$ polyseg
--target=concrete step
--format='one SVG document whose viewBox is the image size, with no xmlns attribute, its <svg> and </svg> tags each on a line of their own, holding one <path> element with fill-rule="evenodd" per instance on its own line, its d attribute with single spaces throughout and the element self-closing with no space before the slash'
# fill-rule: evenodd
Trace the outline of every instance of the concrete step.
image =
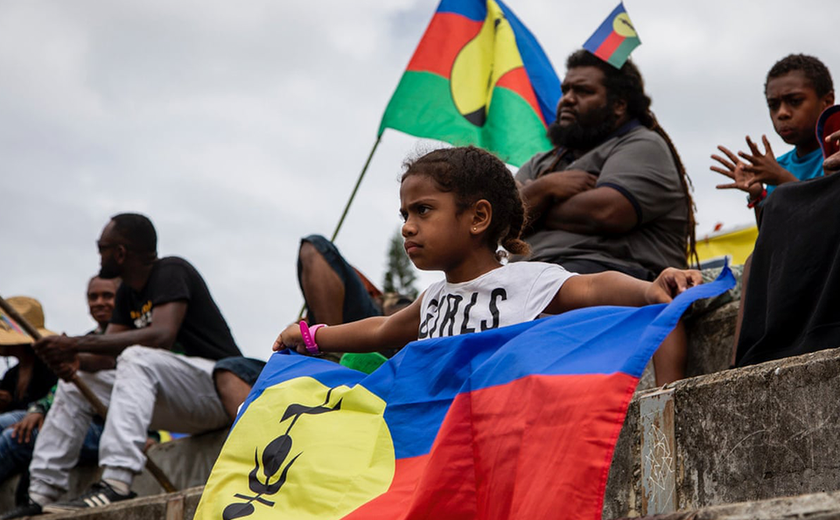
<svg viewBox="0 0 840 520">
<path fill-rule="evenodd" d="M 840 490 L 840 426 L 837 399 L 840 394 L 840 350 L 829 350 L 688 379 L 649 392 L 639 393 L 633 398 L 614 456 L 604 505 L 604 519 L 696 510 L 717 505 Z"/>
<path fill-rule="evenodd" d="M 149 451 L 149 455 L 178 490 L 204 486 L 229 430 L 225 429 L 175 440 L 153 446 Z M 71 474 L 69 492 L 61 499 L 71 499 L 81 494 L 100 478 L 100 469 L 94 466 L 82 466 L 74 469 Z M 131 489 L 141 497 L 161 494 L 163 490 L 146 469 L 135 480 Z M 18 480 L 18 476 L 0 484 L 0 513 L 14 508 L 14 494 Z"/>
<path fill-rule="evenodd" d="M 820 520 L 829 520 L 840 519 L 840 492 L 830 492 L 796 496 L 702 508 L 690 511 L 645 517 L 633 517 L 637 520 L 792 520 L 797 519 Z M 181 520 L 193 520 L 203 487 L 196 487 L 181 492 L 141 498 L 83 512 L 48 516 L 49 520 Z"/>
<path fill-rule="evenodd" d="M 686 363 L 686 377 L 692 377 L 726 370 L 730 367 L 736 321 L 739 308 L 739 302 L 732 302 L 703 314 L 692 317 L 686 320 L 686 328 L 688 336 L 688 355 Z"/>
<path fill-rule="evenodd" d="M 686 512 L 652 516 L 640 518 L 636 517 L 635 520 L 792 520 L 796 519 L 821 520 L 833 520 L 840 519 L 840 492 L 832 492 L 803 495 L 751 502 L 710 507 Z"/>
<path fill-rule="evenodd" d="M 120 502 L 111 505 L 73 513 L 52 514 L 43 516 L 31 517 L 43 520 L 87 519 L 92 520 L 192 520 L 199 502 L 203 486 L 198 486 L 174 493 L 153 495 Z"/>
</svg>

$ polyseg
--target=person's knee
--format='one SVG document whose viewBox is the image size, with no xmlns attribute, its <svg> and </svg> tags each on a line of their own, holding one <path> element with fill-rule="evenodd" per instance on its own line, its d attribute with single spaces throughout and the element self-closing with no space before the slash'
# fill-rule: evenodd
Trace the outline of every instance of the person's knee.
<svg viewBox="0 0 840 520">
<path fill-rule="evenodd" d="M 244 402 L 251 390 L 252 386 L 233 372 L 223 369 L 218 369 L 213 373 L 213 378 L 216 390 L 225 411 L 231 421 L 235 420 L 240 405 Z"/>
<path fill-rule="evenodd" d="M 174 354 L 167 350 L 141 346 L 134 346 L 124 349 L 117 359 L 116 369 L 117 373 L 115 384 L 121 382 L 143 380 L 156 384 L 160 384 L 160 369 L 170 363 Z"/>
<path fill-rule="evenodd" d="M 122 364 L 142 362 L 144 359 L 148 359 L 150 351 L 155 350 L 148 347 L 136 345 L 125 348 L 117 358 L 117 364 L 118 368 Z"/>
<path fill-rule="evenodd" d="M 299 253 L 299 259 L 304 269 L 308 268 L 314 263 L 320 261 L 324 261 L 323 256 L 321 253 L 311 242 L 303 241 L 300 246 Z"/>
<path fill-rule="evenodd" d="M 3 430 L 0 434 L 0 456 L 5 457 L 10 453 L 16 442 L 12 435 L 14 430 L 10 427 Z"/>
<path fill-rule="evenodd" d="M 243 384 L 247 384 L 241 378 L 231 371 L 226 369 L 216 369 L 213 373 L 213 380 L 217 393 L 222 394 L 224 390 L 232 386 Z"/>
</svg>

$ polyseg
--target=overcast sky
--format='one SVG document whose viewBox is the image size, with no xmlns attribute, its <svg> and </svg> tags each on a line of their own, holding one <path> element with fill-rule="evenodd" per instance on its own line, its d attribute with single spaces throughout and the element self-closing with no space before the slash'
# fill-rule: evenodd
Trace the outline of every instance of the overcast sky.
<svg viewBox="0 0 840 520">
<path fill-rule="evenodd" d="M 99 270 L 95 242 L 111 215 L 131 210 L 148 214 L 158 229 L 160 254 L 184 256 L 203 273 L 244 354 L 265 359 L 278 332 L 295 317 L 302 303 L 294 269 L 299 237 L 312 233 L 330 235 L 375 138 L 381 115 L 436 7 L 436 0 L 278 2 L 265 0 L 242 2 L 148 0 L 143 2 L 4 0 L 0 7 L 0 296 L 31 295 L 43 302 L 49 329 L 75 335 L 93 328 L 84 297 L 87 279 Z M 840 67 L 833 3 L 827 1 L 689 2 L 626 0 L 625 5 L 643 43 L 632 55 L 643 73 L 656 115 L 673 139 L 694 182 L 700 237 L 720 222 L 727 228 L 752 222 L 742 193 L 715 191 L 720 176 L 707 170 L 717 143 L 742 149 L 745 136 L 767 133 L 777 156 L 789 149 L 773 132 L 762 94 L 765 74 L 776 60 L 794 51 L 818 55 L 836 74 Z M 404 157 L 436 146 L 388 129 L 336 243 L 347 258 L 378 284 L 384 274 L 388 239 L 399 226 L 397 177 Z M 508 4 L 542 44 L 562 79 L 564 58 L 581 45 L 617 4 L 614 0 L 510 0 Z M 442 275 L 431 272 L 420 277 L 420 289 Z"/>
</svg>

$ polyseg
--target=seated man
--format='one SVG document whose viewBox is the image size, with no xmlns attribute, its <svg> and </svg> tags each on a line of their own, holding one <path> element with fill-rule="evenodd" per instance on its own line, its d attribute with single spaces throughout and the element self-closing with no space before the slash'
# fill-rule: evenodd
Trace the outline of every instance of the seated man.
<svg viewBox="0 0 840 520">
<path fill-rule="evenodd" d="M 779 187 L 767 200 L 762 212 L 761 223 L 749 273 L 745 272 L 742 311 L 736 331 L 735 365 L 744 366 L 840 346 L 840 322 L 837 311 L 840 307 L 840 272 L 837 261 L 840 251 L 840 204 L 840 175 L 833 174 L 840 169 L 840 153 L 835 153 L 823 162 L 826 176 L 807 181 L 787 183 Z M 836 132 L 826 139 L 837 143 L 840 138 L 840 132 Z"/>
<path fill-rule="evenodd" d="M 162 429 L 190 433 L 199 433 L 224 427 L 229 420 L 213 386 L 211 372 L 216 360 L 241 354 L 226 323 L 201 276 L 190 263 L 178 257 L 157 258 L 156 232 L 148 218 L 137 214 L 115 215 L 105 227 L 98 242 L 102 278 L 122 277 L 123 282 L 117 293 L 114 312 L 105 334 L 75 337 L 59 336 L 42 339 L 34 345 L 36 351 L 61 378 L 54 403 L 37 438 L 31 466 L 30 503 L 2 517 L 13 518 L 45 512 L 70 511 L 95 507 L 136 496 L 129 490 L 134 476 L 142 470 L 146 460 L 144 452 L 147 429 Z M 55 500 L 68 489 L 68 473 L 76 463 L 85 432 L 95 411 L 76 386 L 67 382 L 76 372 L 109 408 L 100 443 L 100 465 L 103 469 L 102 480 L 77 499 L 60 503 Z M 111 356 L 117 368 L 90 373 L 81 370 L 79 352 Z"/>
<path fill-rule="evenodd" d="M 615 270 L 643 280 L 652 280 L 666 267 L 686 268 L 688 254 L 695 258 L 693 201 L 689 191 L 690 182 L 675 147 L 650 111 L 651 98 L 645 93 L 643 79 L 637 67 L 629 59 L 619 70 L 583 49 L 569 56 L 556 121 L 549 126 L 549 137 L 556 148 L 537 155 L 522 166 L 516 175 L 531 223 L 530 234 L 523 237 L 533 251 L 524 259 L 557 263 L 573 273 L 594 273 Z M 683 377 L 686 352 L 685 329 L 680 325 L 659 349 L 653 359 L 658 385 Z"/>
<path fill-rule="evenodd" d="M 48 395 L 28 405 L 25 415 L 19 421 L 5 429 L 0 436 L 0 482 L 27 469 L 31 460 L 35 439 L 54 398 L 52 390 Z M 119 279 L 108 280 L 93 276 L 89 281 L 87 289 L 87 299 L 90 314 L 98 326 L 87 334 L 103 334 L 111 318 L 116 292 L 119 286 Z M 96 462 L 98 455 L 99 440 L 104 422 L 97 415 L 91 423 L 86 433 L 81 452 L 80 460 Z M 88 366 L 89 371 L 96 367 Z M 25 478 L 22 482 L 28 482 L 28 478 Z"/>
</svg>

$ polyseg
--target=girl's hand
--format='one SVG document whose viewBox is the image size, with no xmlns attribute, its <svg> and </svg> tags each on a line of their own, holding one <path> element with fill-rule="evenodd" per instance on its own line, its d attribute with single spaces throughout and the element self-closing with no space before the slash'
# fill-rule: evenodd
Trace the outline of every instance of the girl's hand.
<svg viewBox="0 0 840 520">
<path fill-rule="evenodd" d="M 696 270 L 680 270 L 672 268 L 666 268 L 651 284 L 645 292 L 645 298 L 648 304 L 671 303 L 672 299 L 689 288 L 702 283 L 702 277 L 700 272 Z"/>
<path fill-rule="evenodd" d="M 308 354 L 300 330 L 299 324 L 293 323 L 281 332 L 276 339 L 272 348 L 273 351 L 278 351 L 286 349 L 293 349 L 302 354 Z"/>
</svg>

